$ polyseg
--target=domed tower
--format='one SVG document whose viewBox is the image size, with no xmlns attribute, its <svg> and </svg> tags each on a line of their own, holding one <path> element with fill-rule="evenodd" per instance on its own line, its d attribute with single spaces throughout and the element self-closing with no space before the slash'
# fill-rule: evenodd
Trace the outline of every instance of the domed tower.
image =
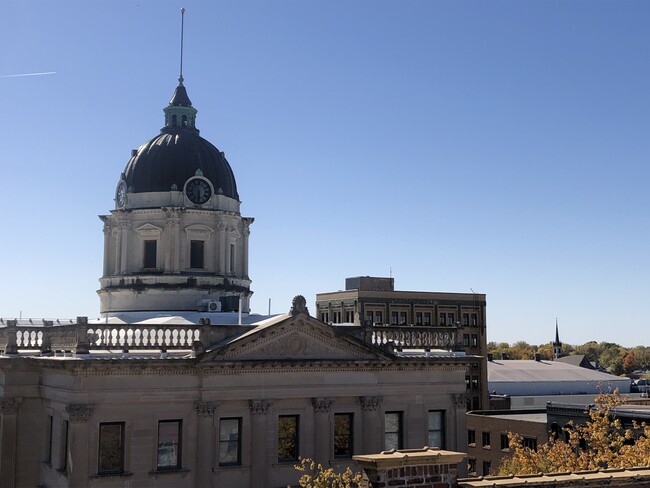
<svg viewBox="0 0 650 488">
<path fill-rule="evenodd" d="M 250 282 L 248 275 L 248 248 L 249 228 L 254 219 L 242 217 L 236 183 L 232 170 L 223 152 L 201 137 L 195 123 L 197 111 L 189 99 L 181 74 L 178 85 L 168 106 L 164 108 L 165 124 L 159 134 L 134 151 L 118 182 L 115 195 L 115 208 L 109 215 L 99 216 L 104 224 L 104 260 L 100 291 L 100 313 L 134 311 L 236 311 L 249 312 Z"/>
</svg>

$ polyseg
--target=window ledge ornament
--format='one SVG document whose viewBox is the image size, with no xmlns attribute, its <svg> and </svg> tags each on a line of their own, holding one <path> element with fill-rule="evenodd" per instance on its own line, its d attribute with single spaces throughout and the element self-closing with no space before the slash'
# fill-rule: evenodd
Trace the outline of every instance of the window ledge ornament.
<svg viewBox="0 0 650 488">
<path fill-rule="evenodd" d="M 22 403 L 22 397 L 16 397 L 12 398 L 4 398 L 0 400 L 0 413 L 3 415 L 8 415 L 17 414 L 18 410 Z"/>
<path fill-rule="evenodd" d="M 306 304 L 306 300 L 303 295 L 298 295 L 293 298 L 292 302 L 292 306 L 289 313 L 293 316 L 303 313 L 304 314 L 309 315 L 308 309 Z"/>
<path fill-rule="evenodd" d="M 360 399 L 361 408 L 363 411 L 372 412 L 377 411 L 382 400 L 382 396 L 361 396 Z"/>
<path fill-rule="evenodd" d="M 214 402 L 199 401 L 195 401 L 194 406 L 197 416 L 202 417 L 212 417 L 216 409 L 216 406 Z"/>
<path fill-rule="evenodd" d="M 331 406 L 335 401 L 331 398 L 312 398 L 312 403 L 314 410 L 314 412 L 319 413 L 329 413 Z"/>
<path fill-rule="evenodd" d="M 271 400 L 266 400 L 249 400 L 249 407 L 251 414 L 256 415 L 263 415 L 267 414 L 272 404 Z"/>
<path fill-rule="evenodd" d="M 95 406 L 88 404 L 72 404 L 67 406 L 66 407 L 66 412 L 68 413 L 70 422 L 74 423 L 79 422 L 87 422 L 94 413 Z"/>
</svg>

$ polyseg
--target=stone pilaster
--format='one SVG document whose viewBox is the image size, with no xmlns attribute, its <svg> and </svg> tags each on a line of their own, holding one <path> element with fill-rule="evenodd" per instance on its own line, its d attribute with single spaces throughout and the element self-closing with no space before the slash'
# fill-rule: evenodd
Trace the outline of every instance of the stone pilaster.
<svg viewBox="0 0 650 488">
<path fill-rule="evenodd" d="M 17 421 L 18 411 L 22 403 L 22 398 L 18 397 L 12 398 L 4 398 L 0 399 L 0 412 L 1 416 L 0 433 L 0 488 L 12 488 L 15 486 L 17 439 Z"/>
<path fill-rule="evenodd" d="M 380 416 L 380 408 L 382 396 L 363 396 L 359 398 L 362 412 L 362 422 L 363 432 L 361 452 L 380 452 L 383 448 L 382 436 L 383 428 L 383 422 Z"/>
<path fill-rule="evenodd" d="M 314 460 L 324 466 L 329 466 L 329 461 L 333 451 L 330 430 L 330 411 L 334 400 L 330 398 L 312 398 L 312 404 L 314 411 Z"/>
<path fill-rule="evenodd" d="M 254 488 L 265 488 L 267 485 L 266 473 L 268 468 L 267 457 L 267 446 L 269 443 L 267 436 L 268 414 L 272 408 L 273 402 L 263 399 L 261 400 L 249 400 L 249 407 L 252 418 L 252 440 L 251 465 L 251 486 Z"/>
<path fill-rule="evenodd" d="M 450 439 L 454 439 L 456 444 L 452 447 L 459 450 L 466 450 L 467 441 L 466 418 L 467 395 L 463 393 L 459 393 L 457 394 L 452 394 L 452 404 L 455 408 L 450 411 L 451 416 L 446 423 L 446 425 L 453 430 L 448 433 Z"/>
<path fill-rule="evenodd" d="M 212 486 L 213 476 L 214 444 L 214 415 L 216 408 L 215 402 L 201 401 L 197 401 L 193 404 L 197 415 L 197 428 L 196 439 L 197 443 L 195 448 L 196 456 L 196 486 L 204 487 L 208 487 Z"/>
<path fill-rule="evenodd" d="M 89 421 L 93 414 L 95 409 L 94 405 L 88 404 L 73 404 L 66 406 L 69 421 L 68 432 L 68 453 L 62 453 L 74 462 L 67 461 L 68 479 L 68 486 L 88 486 L 90 473 L 89 444 L 90 437 L 89 426 Z"/>
</svg>

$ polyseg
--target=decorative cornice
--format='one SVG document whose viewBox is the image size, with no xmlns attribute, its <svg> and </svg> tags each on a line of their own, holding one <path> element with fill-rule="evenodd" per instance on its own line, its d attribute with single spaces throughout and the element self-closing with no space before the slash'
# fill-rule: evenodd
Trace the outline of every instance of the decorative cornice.
<svg viewBox="0 0 650 488">
<path fill-rule="evenodd" d="M 363 396 L 359 398 L 362 411 L 373 412 L 378 409 L 381 402 L 383 398 L 380 396 Z"/>
<path fill-rule="evenodd" d="M 312 398 L 312 403 L 314 410 L 314 412 L 319 413 L 329 413 L 331 406 L 335 401 L 331 398 L 324 398 L 320 397 L 318 398 Z"/>
<path fill-rule="evenodd" d="M 0 413 L 3 415 L 9 415 L 16 414 L 19 408 L 22 403 L 22 397 L 15 397 L 11 398 L 4 398 L 0 399 Z"/>
<path fill-rule="evenodd" d="M 76 423 L 77 422 L 87 422 L 90 418 L 94 412 L 95 406 L 91 404 L 72 404 L 65 407 L 67 413 L 68 413 L 70 422 Z"/>
<path fill-rule="evenodd" d="M 273 403 L 269 400 L 264 399 L 260 400 L 249 400 L 249 407 L 251 414 L 256 415 L 263 415 L 267 414 L 269 410 Z"/>
<path fill-rule="evenodd" d="M 217 405 L 213 402 L 205 401 L 195 401 L 194 406 L 197 416 L 202 417 L 212 417 L 214 414 Z"/>
</svg>

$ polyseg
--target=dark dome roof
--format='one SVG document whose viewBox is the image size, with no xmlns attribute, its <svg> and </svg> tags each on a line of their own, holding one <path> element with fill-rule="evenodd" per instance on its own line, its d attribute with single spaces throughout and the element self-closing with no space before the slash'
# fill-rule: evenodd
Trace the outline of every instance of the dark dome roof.
<svg viewBox="0 0 650 488">
<path fill-rule="evenodd" d="M 198 131 L 191 128 L 165 127 L 158 136 L 153 138 L 140 147 L 127 164 L 124 175 L 129 192 L 139 193 L 147 192 L 170 191 L 175 184 L 175 190 L 182 191 L 186 180 L 200 173 L 212 183 L 215 193 L 239 200 L 235 179 L 231 168 L 223 153 L 208 141 L 199 136 Z"/>
<path fill-rule="evenodd" d="M 129 192 L 137 193 L 169 191 L 173 189 L 181 191 L 189 178 L 200 175 L 206 178 L 212 183 L 215 193 L 239 200 L 234 176 L 232 170 L 223 153 L 209 142 L 201 137 L 195 126 L 195 117 L 197 110 L 193 108 L 181 76 L 168 106 L 163 109 L 165 113 L 165 125 L 160 134 L 147 142 L 138 149 L 127 164 L 124 175 Z"/>
</svg>

